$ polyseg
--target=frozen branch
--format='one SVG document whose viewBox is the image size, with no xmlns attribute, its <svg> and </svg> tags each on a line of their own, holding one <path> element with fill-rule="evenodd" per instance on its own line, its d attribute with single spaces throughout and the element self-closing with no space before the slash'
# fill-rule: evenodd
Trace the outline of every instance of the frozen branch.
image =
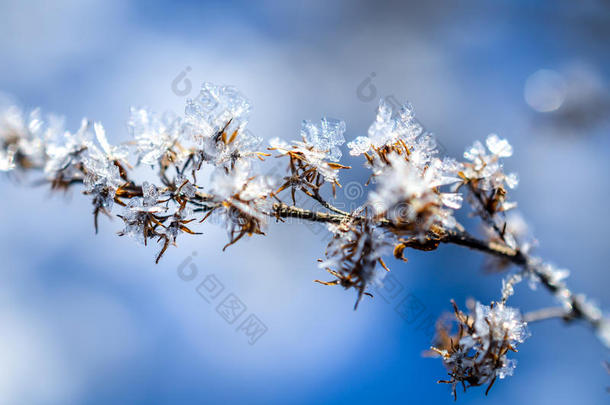
<svg viewBox="0 0 610 405">
<path fill-rule="evenodd" d="M 117 147 L 108 142 L 103 125 L 85 120 L 74 134 L 63 129 L 62 120 L 52 116 L 44 120 L 36 109 L 27 117 L 16 106 L 0 111 L 0 170 L 19 178 L 38 170 L 53 190 L 67 190 L 80 185 L 93 204 L 94 225 L 97 232 L 99 214 L 118 216 L 125 226 L 119 233 L 147 245 L 152 240 L 158 244 L 157 263 L 178 238 L 198 234 L 194 227 L 212 217 L 225 227 L 229 240 L 225 249 L 247 236 L 264 235 L 269 221 L 295 219 L 325 224 L 332 237 L 320 264 L 334 279 L 316 282 L 357 290 L 356 306 L 372 285 L 380 283 L 389 269 L 383 259 L 388 255 L 404 261 L 408 249 L 435 251 L 442 243 L 462 246 L 487 254 L 498 269 L 509 271 L 498 301 L 485 305 L 477 302 L 466 315 L 454 304 L 455 331 L 445 322 L 440 322 L 433 349 L 448 370 L 450 378 L 441 382 L 465 387 L 487 385 L 488 392 L 496 380 L 511 375 L 516 364 L 507 356 L 529 336 L 525 323 L 559 316 L 566 321 L 581 320 L 591 327 L 606 347 L 610 347 L 610 324 L 597 306 L 569 289 L 564 281 L 567 271 L 557 269 L 532 254 L 523 221 L 513 215 L 516 203 L 509 200 L 508 191 L 518 185 L 517 175 L 503 172 L 502 159 L 512 156 L 512 148 L 508 141 L 493 134 L 465 150 L 463 163 L 452 158 L 439 158 L 433 137 L 423 130 L 408 103 L 396 111 L 382 101 L 367 136 L 359 136 L 347 145 L 352 156 L 361 156 L 369 174 L 363 183 L 375 183 L 361 207 L 346 212 L 321 193 L 324 187 L 331 188 L 334 199 L 341 172 L 351 168 L 340 163 L 346 123 L 325 117 L 318 123 L 303 121 L 300 141 L 271 140 L 265 152 L 261 140 L 247 129 L 251 103 L 234 88 L 204 83 L 198 97 L 187 101 L 184 118 L 171 114 L 158 115 L 146 109 L 132 109 L 128 124 L 133 140 Z M 560 302 L 562 308 L 534 311 L 524 316 L 506 303 L 523 277 L 541 284 Z M 481 238 L 470 233 L 456 219 L 455 212 L 461 208 L 465 197 L 487 231 Z M 272 155 L 286 162 L 286 174 L 277 176 L 264 175 L 257 163 Z M 152 167 L 158 176 L 157 181 L 139 182 L 132 177 L 133 166 Z M 303 194 L 328 211 L 323 212 L 306 209 L 296 203 L 296 193 Z M 202 181 L 204 167 L 212 170 L 209 182 Z"/>
</svg>

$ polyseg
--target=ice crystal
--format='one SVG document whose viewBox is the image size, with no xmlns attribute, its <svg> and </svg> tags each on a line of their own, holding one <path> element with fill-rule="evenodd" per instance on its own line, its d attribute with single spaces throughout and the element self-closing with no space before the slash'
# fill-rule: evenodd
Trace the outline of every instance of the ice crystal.
<svg viewBox="0 0 610 405">
<path fill-rule="evenodd" d="M 64 131 L 63 127 L 64 119 L 50 114 L 46 121 L 42 119 L 40 110 L 36 109 L 32 111 L 26 116 L 21 109 L 13 106 L 0 111 L 0 144 L 2 151 L 0 155 L 0 170 L 7 171 L 17 168 L 36 167 L 43 165 L 46 159 L 46 141 L 53 141 Z M 20 162 L 15 162 L 16 158 Z"/>
<path fill-rule="evenodd" d="M 182 194 L 189 198 L 194 198 L 196 195 L 197 191 L 197 187 L 189 180 L 184 176 L 180 174 L 181 175 L 178 175 L 176 179 L 179 186 L 179 188 Z"/>
<path fill-rule="evenodd" d="M 153 165 L 157 163 L 161 157 L 169 154 L 171 149 L 177 155 L 175 160 L 179 162 L 185 158 L 180 148 L 174 148 L 182 133 L 183 124 L 181 119 L 172 113 L 166 113 L 160 116 L 148 109 L 144 108 L 136 108 L 132 107 L 130 111 L 130 117 L 127 124 L 131 135 L 135 138 L 137 152 L 140 162 L 147 165 Z"/>
<path fill-rule="evenodd" d="M 494 305 L 493 307 L 487 306 L 477 303 L 475 309 L 474 336 L 479 339 L 484 350 L 488 349 L 491 342 L 496 341 L 508 340 L 511 345 L 515 345 L 524 341 L 529 335 L 525 322 L 523 322 L 520 312 L 516 309 L 500 304 Z"/>
<path fill-rule="evenodd" d="M 327 159 L 333 161 L 339 161 L 342 155 L 341 151 L 339 147 L 345 142 L 344 133 L 346 129 L 346 122 L 330 118 L 323 118 L 319 126 L 310 121 L 304 120 L 302 124 L 301 134 L 304 139 L 318 151 L 322 151 L 327 153 Z"/>
<path fill-rule="evenodd" d="M 512 156 L 513 150 L 511 146 L 506 139 L 501 139 L 495 134 L 490 134 L 486 140 L 486 146 L 490 153 L 487 153 L 487 151 L 481 142 L 477 141 L 469 148 L 464 152 L 464 157 L 472 163 L 465 165 L 464 175 L 469 179 L 476 179 L 481 183 L 480 188 L 485 190 L 492 189 L 497 189 L 505 185 L 510 188 L 515 188 L 518 184 L 518 178 L 515 173 L 505 174 L 500 159 Z"/>
<path fill-rule="evenodd" d="M 362 136 L 360 136 L 351 141 L 347 145 L 350 150 L 350 154 L 353 156 L 358 156 L 367 152 L 371 149 L 372 144 L 370 138 Z"/>
<path fill-rule="evenodd" d="M 210 83 L 204 83 L 197 98 L 187 100 L 187 105 L 185 110 L 187 129 L 191 136 L 200 146 L 203 160 L 214 165 L 229 168 L 240 158 L 261 157 L 261 153 L 257 151 L 263 139 L 255 135 L 246 128 L 248 118 L 251 107 L 249 101 L 235 88 L 228 86 L 217 86 Z"/>
<path fill-rule="evenodd" d="M 55 142 L 48 145 L 46 149 L 47 158 L 44 167 L 44 171 L 49 177 L 53 177 L 59 172 L 69 177 L 77 177 L 79 172 L 76 166 L 83 161 L 82 154 L 90 148 L 93 148 L 93 135 L 90 130 L 91 124 L 87 119 L 83 119 L 79 129 L 75 133 L 65 132 L 62 137 Z"/>
<path fill-rule="evenodd" d="M 399 141 L 403 141 L 410 146 L 418 136 L 422 134 L 423 128 L 415 118 L 413 108 L 409 103 L 402 105 L 394 117 L 391 105 L 382 99 L 379 104 L 375 121 L 369 128 L 367 137 L 358 137 L 347 145 L 350 150 L 350 155 L 357 156 L 367 152 L 373 148 L 379 149 L 395 143 Z"/>
<path fill-rule="evenodd" d="M 451 378 L 452 379 L 439 381 L 452 385 L 453 396 L 457 396 L 456 385 L 460 382 L 465 388 L 487 384 L 489 390 L 497 378 L 502 379 L 513 374 L 516 363 L 513 359 L 508 358 L 509 351 L 516 351 L 516 347 L 530 335 L 526 324 L 523 320 L 519 311 L 500 303 L 495 303 L 490 306 L 486 306 L 476 302 L 473 313 L 467 315 L 463 313 L 454 305 L 455 316 L 459 326 L 457 335 L 450 336 L 450 326 L 445 324 L 439 324 L 436 347 L 432 350 L 441 356 Z"/>
<path fill-rule="evenodd" d="M 191 129 L 195 137 L 211 138 L 220 132 L 225 128 L 229 134 L 235 131 L 240 131 L 247 122 L 251 106 L 249 101 L 236 88 L 229 86 L 218 86 L 208 82 L 202 84 L 200 92 L 196 98 L 187 100 L 187 104 L 185 112 L 187 122 L 191 125 Z"/>
</svg>

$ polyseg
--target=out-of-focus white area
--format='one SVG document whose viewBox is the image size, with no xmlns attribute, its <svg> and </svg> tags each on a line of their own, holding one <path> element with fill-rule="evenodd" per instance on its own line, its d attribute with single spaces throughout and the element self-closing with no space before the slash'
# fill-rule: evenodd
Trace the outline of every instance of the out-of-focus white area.
<svg viewBox="0 0 610 405">
<path fill-rule="evenodd" d="M 516 149 L 508 170 L 520 172 L 521 184 L 513 196 L 541 243 L 540 254 L 573 271 L 569 282 L 609 308 L 606 234 L 610 218 L 604 207 L 609 195 L 607 117 L 607 59 L 576 26 L 572 44 L 563 50 L 550 49 L 510 25 L 520 23 L 524 31 L 537 29 L 539 9 L 525 22 L 517 8 L 501 1 L 495 10 L 480 11 L 475 1 L 461 9 L 450 3 L 421 4 L 305 1 L 295 2 L 268 1 L 262 10 L 245 4 L 214 2 L 202 5 L 166 3 L 64 0 L 59 2 L 0 2 L 0 89 L 13 95 L 25 105 L 63 114 L 74 129 L 83 115 L 103 122 L 113 142 L 127 140 L 125 122 L 131 104 L 183 112 L 185 97 L 194 96 L 203 80 L 236 85 L 255 105 L 249 126 L 257 136 L 296 139 L 302 118 L 316 120 L 325 115 L 346 120 L 348 141 L 367 131 L 379 97 L 411 100 L 422 123 L 436 134 L 448 154 L 459 157 L 466 146 L 494 131 L 509 139 Z M 354 313 L 355 292 L 313 284 L 312 279 L 328 277 L 315 263 L 324 253 L 324 232 L 317 227 L 272 225 L 266 237 L 255 237 L 222 251 L 227 239 L 221 228 L 204 224 L 201 237 L 184 238 L 155 266 L 156 247 L 144 247 L 116 235 L 121 223 L 101 218 L 100 234 L 94 236 L 90 202 L 77 192 L 50 196 L 46 188 L 29 186 L 37 177 L 33 175 L 20 184 L 2 178 L 0 204 L 2 283 L 0 403 L 210 402 L 232 401 L 262 403 L 375 401 L 401 403 L 409 399 L 452 402 L 444 387 L 434 384 L 445 373 L 439 361 L 419 357 L 430 341 L 380 299 L 364 300 Z M 603 388 L 610 383 L 600 363 L 606 354 L 586 328 L 552 323 L 532 327 L 533 337 L 522 346 L 515 376 L 494 386 L 488 399 L 496 403 L 526 402 L 598 403 L 608 397 Z M 389 262 L 406 289 L 416 294 L 435 316 L 448 309 L 450 297 L 462 302 L 469 295 L 487 302 L 500 296 L 500 276 L 482 274 L 480 256 L 460 249 L 441 248 L 438 253 L 414 254 L 408 264 Z M 254 346 L 207 303 L 196 292 L 197 285 L 211 272 L 270 329 Z M 554 304 L 547 292 L 530 293 L 524 284 L 514 303 L 530 309 Z M 176 270 L 191 253 L 199 274 L 191 283 L 180 280 Z M 192 90 L 181 96 L 172 91 L 172 83 L 182 71 Z M 581 124 L 583 105 L 595 105 L 594 126 Z M 483 403 L 483 392 L 474 390 L 461 397 L 460 401 Z M 552 113 L 553 125 L 540 125 L 536 110 Z M 366 177 L 366 172 L 356 169 L 344 175 L 345 182 Z M 547 28 L 551 33 L 564 21 L 559 13 Z"/>
<path fill-rule="evenodd" d="M 524 94 L 526 102 L 535 110 L 539 112 L 547 112 L 554 111 L 560 108 L 565 100 L 567 91 L 566 84 L 562 76 L 558 73 L 552 70 L 545 69 L 541 69 L 529 76 L 525 85 Z"/>
</svg>

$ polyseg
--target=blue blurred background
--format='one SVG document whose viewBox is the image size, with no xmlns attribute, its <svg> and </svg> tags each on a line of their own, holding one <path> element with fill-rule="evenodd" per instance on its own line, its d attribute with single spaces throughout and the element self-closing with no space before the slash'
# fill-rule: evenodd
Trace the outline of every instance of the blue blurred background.
<svg viewBox="0 0 610 405">
<path fill-rule="evenodd" d="M 423 124 L 436 134 L 447 154 L 459 157 L 467 145 L 493 131 L 510 140 L 516 151 L 506 166 L 520 174 L 521 184 L 512 195 L 540 242 L 538 254 L 571 271 L 570 284 L 610 309 L 608 261 L 609 140 L 610 2 L 599 0 L 565 1 L 279 1 L 154 2 L 110 0 L 0 1 L 0 89 L 26 108 L 41 106 L 44 111 L 65 114 L 72 130 L 83 116 L 104 122 L 112 142 L 128 138 L 125 122 L 131 105 L 181 112 L 203 80 L 238 86 L 255 104 L 250 127 L 259 136 L 297 139 L 301 120 L 329 116 L 347 120 L 347 139 L 364 134 L 373 118 L 379 97 L 412 101 Z M 0 207 L 2 275 L 0 286 L 0 404 L 216 403 L 452 403 L 449 387 L 435 383 L 446 374 L 440 361 L 421 357 L 431 338 L 418 324 L 449 309 L 451 297 L 461 304 L 470 296 L 485 302 L 498 298 L 502 275 L 484 273 L 481 254 L 443 245 L 436 253 L 409 253 L 409 264 L 388 261 L 403 294 L 393 299 L 365 299 L 354 313 L 355 293 L 311 283 L 326 276 L 315 264 L 325 249 L 325 232 L 314 226 L 272 225 L 266 237 L 253 238 L 221 252 L 227 238 L 222 228 L 206 225 L 201 237 L 185 238 L 154 266 L 155 250 L 117 236 L 119 221 L 102 220 L 100 235 L 94 235 L 90 202 L 75 191 L 65 197 L 2 178 Z M 461 403 L 555 403 L 608 403 L 610 379 L 600 364 L 610 355 L 585 327 L 552 321 L 531 326 L 532 337 L 521 346 L 515 376 L 496 384 L 486 399 L 483 389 L 475 389 L 457 398 Z M 199 296 L 196 287 L 211 273 L 246 305 L 269 329 L 254 345 L 215 311 L 218 302 L 208 303 Z M 545 290 L 531 292 L 524 282 L 511 303 L 526 310 L 555 304 Z M 409 293 L 425 307 L 417 320 L 401 318 L 400 302 Z M 188 259 L 196 266 L 197 278 L 187 282 L 178 277 L 177 268 Z M 362 178 L 365 171 L 356 168 L 342 177 L 345 184 Z M 341 191 L 338 198 L 348 203 L 364 196 Z M 360 162 L 348 157 L 347 162 L 359 168 Z M 180 91 L 171 90 L 177 76 Z"/>
</svg>

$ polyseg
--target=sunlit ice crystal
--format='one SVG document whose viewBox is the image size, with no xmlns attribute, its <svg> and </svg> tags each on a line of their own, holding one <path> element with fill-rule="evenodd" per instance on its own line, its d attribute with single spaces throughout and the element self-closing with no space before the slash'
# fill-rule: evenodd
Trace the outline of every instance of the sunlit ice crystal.
<svg viewBox="0 0 610 405">
<path fill-rule="evenodd" d="M 462 195 L 457 193 L 441 193 L 440 196 L 442 203 L 446 206 L 453 209 L 457 209 L 461 208 L 463 199 Z"/>
<path fill-rule="evenodd" d="M 392 139 L 395 126 L 395 122 L 392 118 L 392 108 L 388 103 L 381 99 L 378 109 L 376 118 L 372 125 L 369 127 L 368 134 L 369 137 L 373 146 L 380 147 L 384 145 Z"/>
<path fill-rule="evenodd" d="M 517 364 L 517 361 L 513 359 L 506 359 L 505 358 L 503 367 L 497 370 L 497 375 L 500 379 L 504 379 L 505 378 L 513 375 Z"/>
<path fill-rule="evenodd" d="M 395 118 L 396 126 L 395 133 L 408 144 L 412 143 L 416 138 L 424 133 L 424 128 L 417 120 L 415 117 L 415 112 L 413 106 L 408 101 L 399 108 Z"/>
<path fill-rule="evenodd" d="M 512 156 L 513 152 L 512 146 L 510 144 L 506 139 L 501 139 L 495 134 L 490 134 L 486 140 L 486 144 L 491 153 L 500 157 L 508 157 Z"/>
<path fill-rule="evenodd" d="M 496 304 L 493 308 L 477 303 L 475 310 L 475 318 L 474 329 L 478 337 L 482 338 L 485 342 L 485 348 L 489 343 L 489 339 L 497 341 L 501 341 L 505 338 L 514 343 L 521 343 L 530 335 L 527 329 L 527 324 L 523 321 L 520 313 L 517 309 L 506 306 L 502 304 Z"/>
<path fill-rule="evenodd" d="M 371 147 L 371 142 L 370 138 L 364 136 L 360 136 L 355 139 L 347 144 L 347 145 L 350 150 L 350 155 L 354 156 L 358 156 L 362 154 L 367 152 Z"/>
<path fill-rule="evenodd" d="M 515 173 L 511 173 L 507 175 L 506 175 L 504 179 L 504 180 L 509 188 L 513 189 L 514 188 L 518 185 L 519 181 L 518 175 Z"/>
<path fill-rule="evenodd" d="M 227 126 L 227 131 L 232 132 L 239 129 L 246 124 L 249 113 L 251 109 L 251 105 L 247 98 L 239 92 L 236 88 L 229 86 L 217 86 L 206 81 L 202 86 L 200 93 L 193 99 L 188 99 L 185 111 L 187 122 L 192 125 L 196 135 L 204 137 L 210 137 L 215 135 Z"/>
<path fill-rule="evenodd" d="M 467 149 L 464 153 L 464 158 L 476 163 L 476 160 L 479 159 L 486 154 L 486 151 L 484 147 L 480 141 L 475 141 L 473 145 Z"/>
<path fill-rule="evenodd" d="M 112 198 L 116 190 L 122 183 L 122 181 L 118 167 L 112 163 L 98 159 L 93 159 L 89 157 L 83 158 L 83 164 L 87 169 L 87 174 L 84 179 L 85 186 L 87 191 L 92 192 L 99 190 L 106 190 Z"/>
<path fill-rule="evenodd" d="M 331 118 L 322 118 L 320 125 L 317 125 L 310 121 L 306 120 L 302 121 L 301 134 L 307 141 L 311 145 L 318 150 L 327 152 L 328 160 L 337 161 L 341 158 L 342 153 L 339 147 L 345 142 L 344 134 L 346 129 L 346 125 L 344 121 Z"/>
</svg>

